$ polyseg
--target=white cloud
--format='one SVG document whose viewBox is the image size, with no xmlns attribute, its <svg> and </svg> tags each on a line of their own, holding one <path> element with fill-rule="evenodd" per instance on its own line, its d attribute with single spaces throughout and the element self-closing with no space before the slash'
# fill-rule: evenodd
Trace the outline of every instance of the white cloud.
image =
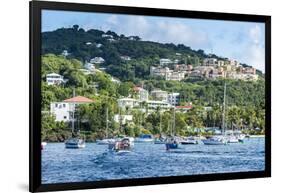
<svg viewBox="0 0 281 193">
<path fill-rule="evenodd" d="M 263 35 L 262 31 L 261 26 L 256 25 L 250 29 L 249 32 L 249 41 L 250 39 L 249 47 L 245 49 L 249 49 L 248 50 L 246 53 L 248 58 L 248 63 L 256 68 L 262 70 L 264 73 L 265 67 L 265 57 L 264 38 L 261 36 Z"/>
<path fill-rule="evenodd" d="M 107 30 L 111 29 L 119 34 L 131 35 L 135 35 L 139 36 L 144 40 L 155 41 L 163 43 L 167 43 L 184 44 L 193 48 L 197 49 L 202 48 L 206 48 L 211 46 L 211 42 L 209 41 L 207 33 L 198 29 L 192 28 L 187 24 L 180 21 L 162 20 L 157 20 L 151 21 L 153 20 L 148 21 L 144 16 L 124 17 L 115 15 L 115 16 L 109 17 L 104 24 L 102 28 L 103 30 Z"/>
</svg>

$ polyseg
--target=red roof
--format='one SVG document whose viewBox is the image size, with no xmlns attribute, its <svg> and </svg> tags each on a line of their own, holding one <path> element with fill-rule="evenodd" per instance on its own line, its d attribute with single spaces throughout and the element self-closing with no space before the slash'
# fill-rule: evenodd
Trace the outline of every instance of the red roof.
<svg viewBox="0 0 281 193">
<path fill-rule="evenodd" d="M 64 102 L 75 103 L 90 103 L 94 101 L 90 99 L 82 96 L 77 96 L 69 99 L 64 100 Z"/>
<path fill-rule="evenodd" d="M 137 92 L 141 90 L 143 88 L 139 87 L 136 86 L 132 89 Z"/>
</svg>

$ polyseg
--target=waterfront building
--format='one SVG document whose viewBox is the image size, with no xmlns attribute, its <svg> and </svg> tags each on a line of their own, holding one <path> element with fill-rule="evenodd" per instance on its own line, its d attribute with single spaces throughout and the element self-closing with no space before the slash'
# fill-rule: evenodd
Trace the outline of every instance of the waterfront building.
<svg viewBox="0 0 281 193">
<path fill-rule="evenodd" d="M 65 100 L 61 102 L 52 102 L 50 105 L 50 112 L 55 116 L 55 120 L 60 122 L 61 121 L 65 122 L 69 122 L 72 120 L 73 114 L 77 105 L 82 104 L 92 103 L 93 102 L 92 100 L 82 96 L 78 96 L 68 99 Z"/>
</svg>

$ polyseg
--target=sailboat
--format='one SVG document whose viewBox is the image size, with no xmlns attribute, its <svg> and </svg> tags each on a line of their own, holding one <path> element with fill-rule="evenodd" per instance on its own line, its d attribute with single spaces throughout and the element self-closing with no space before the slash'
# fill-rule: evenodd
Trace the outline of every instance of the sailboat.
<svg viewBox="0 0 281 193">
<path fill-rule="evenodd" d="M 238 136 L 234 134 L 233 123 L 232 126 L 232 130 L 231 134 L 230 134 L 227 136 L 228 138 L 227 142 L 230 143 L 239 143 L 239 139 Z"/>
<path fill-rule="evenodd" d="M 98 145 L 108 145 L 110 143 L 114 143 L 115 141 L 115 139 L 109 138 L 108 137 L 108 122 L 109 124 L 108 115 L 108 108 L 106 108 L 106 138 L 104 139 L 98 140 L 96 141 Z"/>
<path fill-rule="evenodd" d="M 171 130 L 171 136 L 167 139 L 165 144 L 167 152 L 168 151 L 171 149 L 178 149 L 179 147 L 180 141 L 179 143 L 179 138 L 178 138 L 174 136 L 175 126 L 175 108 L 174 106 L 173 115 L 173 126 Z"/>
<path fill-rule="evenodd" d="M 74 149 L 85 148 L 86 144 L 85 145 L 85 141 L 84 139 L 80 137 L 79 132 L 79 128 L 77 133 L 75 133 L 75 113 L 76 103 L 74 99 L 73 102 L 71 102 L 73 106 L 72 111 L 72 137 L 71 137 L 65 141 L 65 148 L 72 149 Z M 73 91 L 73 97 L 75 97 L 75 91 Z"/>
<path fill-rule="evenodd" d="M 160 118 L 159 116 L 160 120 L 159 128 L 160 132 L 160 136 L 157 138 L 155 138 L 154 143 L 155 144 L 165 144 L 166 142 L 166 137 L 162 135 L 162 122 L 161 111 L 160 114 Z"/>
<path fill-rule="evenodd" d="M 202 140 L 202 141 L 204 144 L 205 145 L 223 145 L 227 144 L 228 140 L 225 135 L 225 114 L 226 98 L 226 82 L 224 85 L 224 99 L 223 106 L 222 123 L 222 135 L 215 135 Z"/>
</svg>

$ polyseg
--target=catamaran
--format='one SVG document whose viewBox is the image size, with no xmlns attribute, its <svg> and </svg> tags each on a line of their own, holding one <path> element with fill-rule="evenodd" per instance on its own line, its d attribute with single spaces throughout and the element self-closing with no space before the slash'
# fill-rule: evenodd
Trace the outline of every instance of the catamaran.
<svg viewBox="0 0 281 193">
<path fill-rule="evenodd" d="M 217 135 L 209 137 L 206 138 L 201 141 L 205 144 L 203 145 L 223 145 L 227 144 L 228 140 L 226 136 L 225 135 L 225 113 L 226 107 L 225 109 L 226 103 L 226 82 L 224 85 L 224 99 L 223 106 L 222 123 L 222 135 Z"/>
</svg>

